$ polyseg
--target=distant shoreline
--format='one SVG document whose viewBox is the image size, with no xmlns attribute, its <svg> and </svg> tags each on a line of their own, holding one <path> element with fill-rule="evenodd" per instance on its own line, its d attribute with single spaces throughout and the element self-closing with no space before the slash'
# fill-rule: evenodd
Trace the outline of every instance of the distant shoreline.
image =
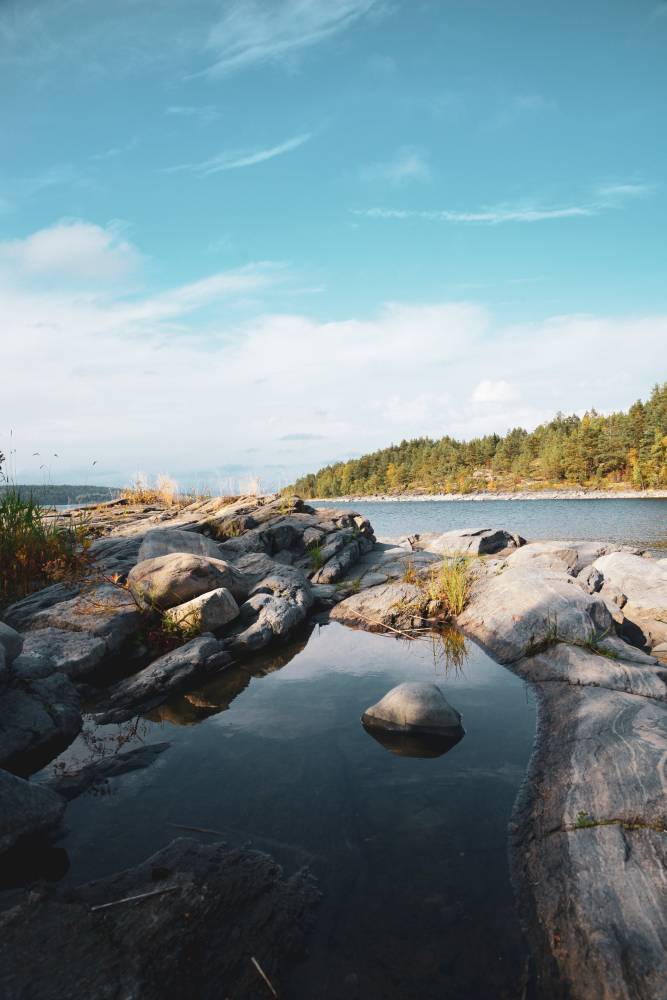
<svg viewBox="0 0 667 1000">
<path fill-rule="evenodd" d="M 393 495 L 384 494 L 370 495 L 353 495 L 333 497 L 321 497 L 309 499 L 309 503 L 325 502 L 329 503 L 344 502 L 362 503 L 367 502 L 385 502 L 389 503 L 434 501 L 441 502 L 486 501 L 591 500 L 662 499 L 667 500 L 667 490 L 655 490 L 639 491 L 627 490 L 619 491 L 597 490 L 556 490 L 504 492 L 487 492 L 439 494 L 412 494 L 408 493 Z"/>
</svg>

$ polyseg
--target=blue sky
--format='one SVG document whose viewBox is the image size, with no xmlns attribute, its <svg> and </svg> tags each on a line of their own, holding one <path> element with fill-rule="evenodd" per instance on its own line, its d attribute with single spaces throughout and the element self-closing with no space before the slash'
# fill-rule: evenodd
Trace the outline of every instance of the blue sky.
<svg viewBox="0 0 667 1000">
<path fill-rule="evenodd" d="M 304 470 L 418 434 L 468 436 L 548 419 L 556 410 L 623 408 L 667 374 L 666 187 L 667 4 L 638 0 L 573 3 L 450 0 L 167 0 L 5 1 L 0 7 L 0 293 L 3 387 L 0 399 L 0 449 L 14 448 L 18 478 L 123 482 L 140 470 L 213 486 L 257 473 L 269 487 Z"/>
</svg>

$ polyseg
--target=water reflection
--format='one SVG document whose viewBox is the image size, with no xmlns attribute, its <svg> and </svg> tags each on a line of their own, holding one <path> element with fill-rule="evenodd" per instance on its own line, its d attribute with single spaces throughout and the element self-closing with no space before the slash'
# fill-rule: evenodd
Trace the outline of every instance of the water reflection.
<svg viewBox="0 0 667 1000">
<path fill-rule="evenodd" d="M 442 756 L 454 747 L 462 739 L 465 734 L 463 727 L 454 728 L 446 733 L 437 734 L 399 731 L 369 725 L 362 720 L 362 724 L 366 732 L 389 752 L 398 756 L 416 758 L 434 758 Z"/>
</svg>

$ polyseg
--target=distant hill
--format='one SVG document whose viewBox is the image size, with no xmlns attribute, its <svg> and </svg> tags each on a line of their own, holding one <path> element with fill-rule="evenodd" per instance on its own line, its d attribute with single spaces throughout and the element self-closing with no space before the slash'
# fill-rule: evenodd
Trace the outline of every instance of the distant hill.
<svg viewBox="0 0 667 1000">
<path fill-rule="evenodd" d="M 84 485 L 48 485 L 30 484 L 6 485 L 2 484 L 0 488 L 0 495 L 9 490 L 17 492 L 24 497 L 31 496 L 37 502 L 46 506 L 93 503 L 111 500 L 119 496 L 121 492 L 120 488 Z"/>
<path fill-rule="evenodd" d="M 459 441 L 447 436 L 439 439 L 422 438 L 404 441 L 354 460 L 334 464 L 298 479 L 288 490 L 307 498 L 358 495 L 419 493 L 461 493 L 525 489 L 536 490 L 580 486 L 602 489 L 626 488 L 639 489 L 667 487 L 667 385 L 656 385 L 647 402 L 637 401 L 626 411 L 603 416 L 592 410 L 582 416 L 557 414 L 552 420 L 529 432 L 521 428 L 512 429 L 503 436 L 493 434 L 467 441 Z"/>
</svg>

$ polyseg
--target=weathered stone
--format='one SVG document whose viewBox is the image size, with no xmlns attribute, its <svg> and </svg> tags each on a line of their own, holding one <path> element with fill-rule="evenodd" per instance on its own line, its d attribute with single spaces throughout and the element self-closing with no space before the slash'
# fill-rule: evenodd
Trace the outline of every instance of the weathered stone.
<svg viewBox="0 0 667 1000">
<path fill-rule="evenodd" d="M 85 590 L 73 599 L 56 604 L 51 607 L 36 614 L 30 623 L 31 629 L 41 629 L 52 627 L 68 631 L 88 633 L 94 637 L 103 639 L 109 653 L 116 653 L 123 645 L 141 626 L 141 615 L 131 595 L 121 587 L 110 584 L 102 584 Z"/>
<path fill-rule="evenodd" d="M 26 633 L 23 655 L 38 656 L 44 664 L 48 665 L 50 671 L 63 673 L 74 679 L 85 677 L 93 673 L 107 653 L 107 645 L 104 639 L 82 632 L 75 632 L 52 627 L 48 627 Z M 32 669 L 24 669 L 20 672 L 22 676 L 36 676 L 36 665 L 34 659 Z"/>
<path fill-rule="evenodd" d="M 242 631 L 231 637 L 229 643 L 232 653 L 243 656 L 263 648 L 276 640 L 284 640 L 296 629 L 304 624 L 314 600 L 310 585 L 302 572 L 294 567 L 284 567 L 274 564 L 275 572 L 254 584 L 249 600 L 241 609 L 241 619 L 245 624 L 248 608 L 259 611 L 256 620 Z"/>
<path fill-rule="evenodd" d="M 180 605 L 193 598 L 224 586 L 237 598 L 244 598 L 247 592 L 247 582 L 239 570 L 221 559 L 181 553 L 172 553 L 139 563 L 129 572 L 128 585 L 136 600 L 145 607 L 164 610 Z"/>
<path fill-rule="evenodd" d="M 7 624 L 20 631 L 32 626 L 33 619 L 41 612 L 76 597 L 77 589 L 61 584 L 53 584 L 14 603 L 4 610 L 3 619 Z"/>
<path fill-rule="evenodd" d="M 422 682 L 409 682 L 398 685 L 391 690 L 377 703 L 366 710 L 361 718 L 365 726 L 402 731 L 418 731 L 435 735 L 444 734 L 461 728 L 462 722 L 460 713 L 449 704 L 438 685 Z"/>
<path fill-rule="evenodd" d="M 173 553 L 184 553 L 220 559 L 221 553 L 219 543 L 198 532 L 172 528 L 150 530 L 145 536 L 138 551 L 137 563 Z"/>
<path fill-rule="evenodd" d="M 0 769 L 0 853 L 5 851 L 16 844 L 21 838 L 50 830 L 59 823 L 65 808 L 65 801 L 53 791 L 35 783 L 29 782 Z"/>
<path fill-rule="evenodd" d="M 189 684 L 204 680 L 213 673 L 232 662 L 222 643 L 210 635 L 202 635 L 167 653 L 136 674 L 120 682 L 109 690 L 104 709 L 95 716 L 98 724 L 119 723 L 160 705 L 171 693 L 177 693 Z"/>
<path fill-rule="evenodd" d="M 182 629 L 200 633 L 217 631 L 239 617 L 239 608 L 231 592 L 224 587 L 220 587 L 173 608 L 165 613 L 165 618 Z"/>
<path fill-rule="evenodd" d="M 75 738 L 80 730 L 82 721 L 79 709 L 79 695 L 73 684 L 62 674 L 54 674 L 47 677 L 26 682 L 18 682 L 6 688 L 0 696 L 0 766 L 22 774 L 28 774 L 37 770 L 68 746 Z"/>
<path fill-rule="evenodd" d="M 10 626 L 0 620 L 0 646 L 4 653 L 4 658 L 6 665 L 10 665 L 22 651 L 24 639 L 22 635 Z"/>
<path fill-rule="evenodd" d="M 509 566 L 516 568 L 521 567 L 537 571 L 548 569 L 557 572 L 564 572 L 570 576 L 577 576 L 592 566 L 595 560 L 604 554 L 623 549 L 623 546 L 588 540 L 546 540 L 528 543 L 509 555 L 507 561 Z"/>
<path fill-rule="evenodd" d="M 452 555 L 477 555 L 492 554 L 510 548 L 516 548 L 524 544 L 524 540 L 519 536 L 503 529 L 458 529 L 438 535 L 427 534 L 414 537 L 413 548 L 441 556 Z"/>
<path fill-rule="evenodd" d="M 662 560 L 653 560 L 640 557 L 629 552 L 615 552 L 598 558 L 595 562 L 595 567 L 604 577 L 603 592 L 616 591 L 626 596 L 627 601 L 623 606 L 623 615 L 644 634 L 646 644 L 650 647 L 667 639 L 667 567 Z"/>
<path fill-rule="evenodd" d="M 590 595 L 579 586 L 574 578 L 546 569 L 522 567 L 513 569 L 508 559 L 508 568 L 500 574 L 481 575 L 475 583 L 469 605 L 458 618 L 459 626 L 482 645 L 500 663 L 512 662 L 553 640 L 577 643 L 587 643 L 609 632 L 612 627 L 612 618 L 603 600 L 597 595 Z"/>
<path fill-rule="evenodd" d="M 596 687 L 625 692 L 644 697 L 667 701 L 667 688 L 663 670 L 655 666 L 656 661 L 646 657 L 647 662 L 633 662 L 631 655 L 627 661 L 606 657 L 589 649 L 558 642 L 541 653 L 520 660 L 513 665 L 514 671 L 531 681 L 563 681 L 571 685 Z M 619 646 L 627 645 L 618 640 Z M 611 647 L 616 654 L 616 646 Z"/>
<path fill-rule="evenodd" d="M 76 889 L 46 886 L 19 899 L 0 916 L 0 993 L 5 1000 L 70 1000 L 74 997 L 108 1000 L 136 998 L 143 1000 L 218 1000 L 229 997 L 259 1000 L 269 993 L 250 957 L 260 956 L 262 969 L 282 995 L 282 974 L 303 949 L 318 896 L 312 877 L 302 870 L 286 880 L 280 867 L 265 854 L 247 850 L 228 850 L 219 844 L 203 845 L 192 840 L 177 840 L 137 867 Z M 96 911 L 94 907 L 148 893 L 141 901 Z"/>
<path fill-rule="evenodd" d="M 414 584 L 395 582 L 370 588 L 348 597 L 331 610 L 331 618 L 341 623 L 371 631 L 384 631 L 386 627 L 404 629 L 422 626 L 427 612 L 428 600 L 422 588 Z"/>
</svg>

